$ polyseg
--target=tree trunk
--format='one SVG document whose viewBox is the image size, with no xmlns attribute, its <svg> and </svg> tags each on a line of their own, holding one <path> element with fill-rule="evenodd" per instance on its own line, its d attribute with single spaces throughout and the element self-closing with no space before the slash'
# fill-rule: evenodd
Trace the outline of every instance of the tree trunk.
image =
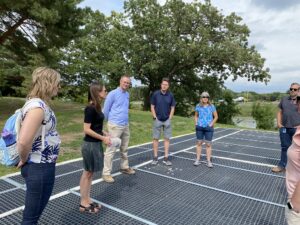
<svg viewBox="0 0 300 225">
<path fill-rule="evenodd" d="M 143 96 L 143 110 L 145 111 L 149 111 L 150 109 L 150 101 L 151 95 L 150 97 L 151 92 L 150 88 L 146 88 L 144 91 Z"/>
</svg>

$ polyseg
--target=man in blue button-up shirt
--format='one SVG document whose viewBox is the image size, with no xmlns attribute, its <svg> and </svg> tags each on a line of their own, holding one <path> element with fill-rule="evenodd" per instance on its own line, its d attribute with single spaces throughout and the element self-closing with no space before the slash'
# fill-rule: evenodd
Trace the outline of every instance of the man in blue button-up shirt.
<svg viewBox="0 0 300 225">
<path fill-rule="evenodd" d="M 108 121 L 107 125 L 109 134 L 112 138 L 121 138 L 120 154 L 121 152 L 121 172 L 129 175 L 135 174 L 135 171 L 131 168 L 129 166 L 127 154 L 130 134 L 129 129 L 129 123 L 128 119 L 129 115 L 129 94 L 127 91 L 130 85 L 131 81 L 129 76 L 123 75 L 120 80 L 120 86 L 108 94 L 105 101 L 104 106 L 103 112 L 105 117 Z M 109 183 L 113 183 L 115 181 L 111 175 L 112 166 L 112 162 L 116 149 L 113 143 L 107 147 L 104 156 L 104 162 L 103 175 L 102 173 L 103 180 Z"/>
</svg>

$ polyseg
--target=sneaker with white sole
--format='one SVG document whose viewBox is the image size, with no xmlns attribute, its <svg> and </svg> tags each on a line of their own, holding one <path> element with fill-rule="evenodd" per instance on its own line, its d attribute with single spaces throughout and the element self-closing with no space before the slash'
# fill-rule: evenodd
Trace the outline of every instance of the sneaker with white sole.
<svg viewBox="0 0 300 225">
<path fill-rule="evenodd" d="M 158 159 L 156 158 L 155 157 L 151 163 L 151 165 L 157 165 L 158 163 Z"/>
<path fill-rule="evenodd" d="M 167 165 L 168 166 L 172 166 L 172 162 L 167 159 L 165 160 L 163 160 L 163 164 Z"/>
<path fill-rule="evenodd" d="M 213 168 L 213 165 L 211 161 L 209 161 L 208 160 L 207 165 L 209 168 Z"/>
<path fill-rule="evenodd" d="M 195 166 L 199 166 L 200 164 L 200 160 L 194 160 L 196 161 L 192 164 Z"/>
</svg>

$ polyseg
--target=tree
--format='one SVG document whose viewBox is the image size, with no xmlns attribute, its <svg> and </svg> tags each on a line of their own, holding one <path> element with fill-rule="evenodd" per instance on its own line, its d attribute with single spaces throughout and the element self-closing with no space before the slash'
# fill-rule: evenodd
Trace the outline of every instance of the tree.
<svg viewBox="0 0 300 225">
<path fill-rule="evenodd" d="M 61 55 L 60 70 L 63 75 L 64 81 L 68 86 L 64 91 L 68 96 L 75 97 L 86 91 L 89 83 L 93 80 L 101 80 L 105 82 L 108 89 L 115 88 L 119 83 L 119 79 L 123 74 L 127 73 L 128 63 L 125 58 L 128 45 L 129 37 L 127 32 L 129 28 L 123 24 L 124 18 L 122 14 L 114 13 L 109 17 L 106 16 L 98 11 L 89 11 L 84 18 L 85 27 L 83 31 L 84 36 L 75 39 L 59 54 Z"/>
<path fill-rule="evenodd" d="M 217 105 L 217 110 L 219 118 L 218 121 L 219 123 L 228 124 L 234 124 L 233 121 L 233 117 L 239 114 L 240 112 L 240 111 L 238 107 L 236 102 L 235 104 L 233 100 L 233 95 L 231 91 L 229 90 L 225 90 L 223 94 L 223 101 L 219 103 L 218 107 Z"/>
<path fill-rule="evenodd" d="M 234 80 L 240 77 L 245 77 L 249 80 L 265 82 L 269 82 L 270 76 L 267 69 L 264 69 L 264 60 L 256 50 L 254 46 L 248 46 L 248 38 L 250 32 L 246 25 L 242 24 L 242 19 L 233 13 L 225 17 L 208 1 L 202 4 L 200 2 L 186 3 L 180 0 L 170 0 L 166 1 L 165 5 L 161 5 L 155 0 L 129 0 L 125 2 L 125 11 L 127 18 L 131 23 L 130 30 L 130 40 L 127 55 L 128 62 L 130 62 L 132 72 L 135 78 L 148 87 L 145 93 L 144 104 L 145 109 L 149 109 L 149 96 L 154 90 L 158 89 L 162 78 L 166 77 L 170 78 L 177 101 L 182 103 L 176 107 L 181 111 L 193 102 L 193 94 L 186 94 L 192 91 L 201 89 L 200 83 L 204 76 L 217 76 L 220 82 L 232 76 Z M 184 98 L 186 99 L 178 99 L 181 92 L 186 92 Z"/>
<path fill-rule="evenodd" d="M 38 65 L 42 65 L 57 66 L 56 49 L 66 45 L 73 38 L 80 35 L 80 31 L 79 27 L 82 25 L 82 18 L 86 9 L 81 9 L 76 6 L 81 0 L 68 0 L 64 1 L 58 0 L 47 1 L 41 0 L 26 0 L 22 1 L 10 0 L 2 0 L 0 6 L 0 58 L 2 62 L 3 70 L 0 71 L 1 86 L 1 90 L 6 90 L 10 92 L 17 92 L 14 86 L 11 91 L 9 85 L 10 81 L 24 81 L 28 75 L 28 71 L 33 70 L 29 67 L 34 67 Z M 17 86 L 21 86 L 23 82 L 13 83 Z"/>
</svg>

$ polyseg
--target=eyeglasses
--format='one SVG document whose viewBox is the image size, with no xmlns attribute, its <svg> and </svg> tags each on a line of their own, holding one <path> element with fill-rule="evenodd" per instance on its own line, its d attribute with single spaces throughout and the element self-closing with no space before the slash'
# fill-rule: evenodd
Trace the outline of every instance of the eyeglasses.
<svg viewBox="0 0 300 225">
<path fill-rule="evenodd" d="M 207 96 L 203 96 L 200 98 L 210 98 Z"/>
<path fill-rule="evenodd" d="M 294 88 L 290 88 L 290 91 L 294 91 L 295 92 L 299 90 L 299 89 Z"/>
</svg>

